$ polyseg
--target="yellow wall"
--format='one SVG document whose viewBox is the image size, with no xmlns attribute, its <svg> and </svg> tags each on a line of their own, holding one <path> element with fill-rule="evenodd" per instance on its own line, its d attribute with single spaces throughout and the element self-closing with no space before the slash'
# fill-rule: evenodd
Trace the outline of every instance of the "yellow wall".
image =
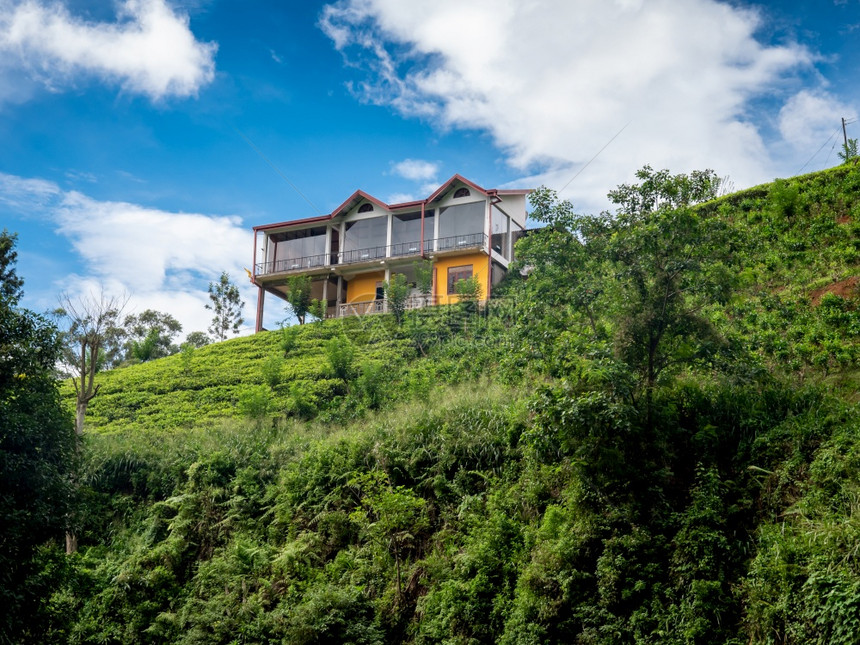
<svg viewBox="0 0 860 645">
<path fill-rule="evenodd" d="M 375 300 L 376 296 L 376 283 L 385 279 L 384 271 L 378 271 L 376 272 L 368 273 L 357 275 L 351 279 L 346 284 L 346 302 L 351 303 Z"/>
<path fill-rule="evenodd" d="M 487 289 L 489 282 L 489 266 L 488 255 L 481 253 L 440 258 L 433 265 L 436 270 L 436 288 L 437 304 L 450 304 L 458 301 L 458 296 L 454 295 L 448 296 L 447 291 L 447 277 L 449 268 L 463 266 L 472 265 L 472 275 L 477 276 L 481 286 L 481 300 L 487 299 Z"/>
</svg>

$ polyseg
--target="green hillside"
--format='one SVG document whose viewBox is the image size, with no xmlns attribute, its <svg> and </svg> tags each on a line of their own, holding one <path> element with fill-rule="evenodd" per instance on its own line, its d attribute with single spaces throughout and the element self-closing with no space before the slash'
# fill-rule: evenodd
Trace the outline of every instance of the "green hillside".
<svg viewBox="0 0 860 645">
<path fill-rule="evenodd" d="M 485 310 L 462 304 L 411 313 L 400 327 L 388 315 L 317 323 L 292 331 L 268 332 L 105 373 L 87 415 L 75 525 L 80 551 L 67 559 L 43 556 L 55 586 L 49 602 L 27 627 L 30 641 L 66 643 L 856 643 L 860 629 L 860 396 L 860 166 L 842 167 L 713 199 L 708 177 L 686 181 L 653 173 L 615 196 L 621 212 L 614 218 L 581 216 L 547 191 L 535 194 L 534 215 L 547 226 L 518 242 L 518 262 L 531 271 L 526 279 L 514 270 Z M 685 190 L 706 200 L 690 209 Z"/>
</svg>

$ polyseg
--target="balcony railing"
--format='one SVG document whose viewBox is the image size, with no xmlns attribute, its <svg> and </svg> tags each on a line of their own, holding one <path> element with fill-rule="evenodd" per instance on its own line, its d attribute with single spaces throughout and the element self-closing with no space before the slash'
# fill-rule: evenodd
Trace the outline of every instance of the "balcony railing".
<svg viewBox="0 0 860 645">
<path fill-rule="evenodd" d="M 436 240 L 435 251 L 441 251 L 462 250 L 476 248 L 486 248 L 487 242 L 487 235 L 483 233 L 471 233 L 473 234 L 457 235 L 440 238 Z M 432 250 L 432 241 L 430 241 L 431 248 L 428 251 Z"/>
<path fill-rule="evenodd" d="M 327 266 L 358 264 L 388 258 L 399 258 L 422 255 L 420 240 L 389 245 L 377 246 L 328 254 L 327 253 L 298 258 L 278 260 L 271 262 L 256 263 L 256 275 L 290 272 L 299 272 Z M 424 254 L 474 249 L 487 249 L 487 236 L 484 232 L 425 240 Z"/>
<path fill-rule="evenodd" d="M 374 299 L 376 300 L 354 302 L 338 305 L 338 317 L 354 316 L 358 316 L 377 313 L 384 313 L 390 311 L 387 299 Z M 430 295 L 415 295 L 409 297 L 406 302 L 406 310 L 412 310 L 435 305 L 438 297 Z"/>
<path fill-rule="evenodd" d="M 310 256 L 290 259 L 278 260 L 271 262 L 256 263 L 256 274 L 260 275 L 293 271 L 301 271 L 326 266 L 327 260 L 329 254 L 319 254 Z"/>
</svg>

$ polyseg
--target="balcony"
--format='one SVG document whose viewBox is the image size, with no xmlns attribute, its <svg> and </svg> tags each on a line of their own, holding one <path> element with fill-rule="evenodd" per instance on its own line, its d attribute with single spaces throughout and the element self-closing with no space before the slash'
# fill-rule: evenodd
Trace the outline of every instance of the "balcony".
<svg viewBox="0 0 860 645">
<path fill-rule="evenodd" d="M 376 246 L 330 254 L 326 253 L 297 258 L 258 263 L 254 268 L 257 276 L 282 273 L 299 273 L 331 266 L 343 266 L 360 264 L 394 258 L 418 257 L 422 255 L 420 240 L 389 245 Z M 450 236 L 433 240 L 425 240 L 423 255 L 438 253 L 448 253 L 471 250 L 487 250 L 487 235 L 483 233 Z"/>
</svg>

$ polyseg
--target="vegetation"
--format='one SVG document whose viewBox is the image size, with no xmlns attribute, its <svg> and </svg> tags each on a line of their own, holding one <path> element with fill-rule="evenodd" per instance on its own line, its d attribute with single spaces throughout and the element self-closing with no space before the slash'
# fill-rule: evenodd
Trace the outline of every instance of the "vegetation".
<svg viewBox="0 0 860 645">
<path fill-rule="evenodd" d="M 583 216 L 545 189 L 533 195 L 533 213 L 547 225 L 517 242 L 517 262 L 532 269 L 527 279 L 514 270 L 500 299 L 473 313 L 458 305 L 405 312 L 402 324 L 387 316 L 333 320 L 240 338 L 102 374 L 102 390 L 88 410 L 76 513 L 80 552 L 56 564 L 55 586 L 27 633 L 34 642 L 105 643 L 855 643 L 860 625 L 860 569 L 857 562 L 860 479 L 860 292 L 860 167 L 850 165 L 717 198 L 720 188 L 712 172 L 677 175 L 644 167 L 637 181 L 610 193 L 619 211 L 610 216 Z"/>
<path fill-rule="evenodd" d="M 843 144 L 842 149 L 838 154 L 844 163 L 850 162 L 855 162 L 859 155 L 858 152 L 858 141 L 855 137 L 851 139 L 847 139 L 845 143 Z"/>
<path fill-rule="evenodd" d="M 407 303 L 411 289 L 407 282 L 405 274 L 393 274 L 390 280 L 384 283 L 384 290 L 389 312 L 393 314 L 398 324 L 401 324 L 406 311 Z"/>
<path fill-rule="evenodd" d="M 88 405 L 98 393 L 101 386 L 95 382 L 96 373 L 104 367 L 117 362 L 120 353 L 123 334 L 118 322 L 125 305 L 125 301 L 101 291 L 98 296 L 83 296 L 75 300 L 67 294 L 61 297 L 61 308 L 55 312 L 67 323 L 62 336 L 64 366 L 70 373 L 76 399 L 75 422 L 76 433 L 82 436 L 84 419 Z"/>
<path fill-rule="evenodd" d="M 311 290 L 312 282 L 310 276 L 291 276 L 287 282 L 287 300 L 288 306 L 300 324 L 304 324 L 307 314 L 312 312 Z"/>
<path fill-rule="evenodd" d="M 206 309 L 213 311 L 213 317 L 209 332 L 216 340 L 224 341 L 229 333 L 238 334 L 240 326 L 244 323 L 241 311 L 244 304 L 241 300 L 238 288 L 231 282 L 228 272 L 222 272 L 219 281 L 215 283 L 210 282 L 208 290 L 211 303 L 206 305 Z"/>
<path fill-rule="evenodd" d="M 61 354 L 61 343 L 57 329 L 45 318 L 18 307 L 24 281 L 15 274 L 15 237 L 4 232 L 0 238 L 0 265 L 4 281 L 0 293 L 0 527 L 0 643 L 37 642 L 36 634 L 50 621 L 46 611 L 49 599 L 60 583 L 64 554 L 51 540 L 60 537 L 68 526 L 71 496 L 70 475 L 77 463 L 73 421 L 61 405 L 53 370 Z"/>
<path fill-rule="evenodd" d="M 168 314 L 148 309 L 139 314 L 133 314 L 126 317 L 123 324 L 127 338 L 126 345 L 128 359 L 143 362 L 160 358 L 177 353 L 180 348 L 173 344 L 173 338 L 182 331 L 182 326 L 174 317 Z"/>
</svg>

